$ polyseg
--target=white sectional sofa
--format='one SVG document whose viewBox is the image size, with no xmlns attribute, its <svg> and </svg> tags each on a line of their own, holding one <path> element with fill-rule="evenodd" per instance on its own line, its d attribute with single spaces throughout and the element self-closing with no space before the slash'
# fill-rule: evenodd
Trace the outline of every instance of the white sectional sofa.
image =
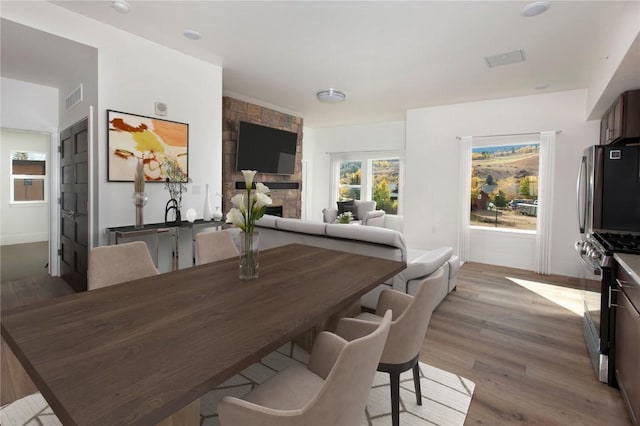
<svg viewBox="0 0 640 426">
<path fill-rule="evenodd" d="M 387 287 L 410 294 L 415 294 L 418 286 L 426 278 L 443 268 L 442 279 L 429 281 L 431 285 L 439 285 L 438 303 L 455 288 L 459 262 L 458 257 L 453 255 L 451 246 L 428 251 L 407 249 L 404 237 L 400 232 L 389 229 L 358 225 L 331 224 L 265 215 L 255 225 L 260 234 L 260 249 L 267 249 L 293 243 L 298 243 L 383 258 L 407 262 L 407 268 L 391 280 L 363 296 L 361 303 L 368 308 L 375 309 L 380 292 Z"/>
</svg>

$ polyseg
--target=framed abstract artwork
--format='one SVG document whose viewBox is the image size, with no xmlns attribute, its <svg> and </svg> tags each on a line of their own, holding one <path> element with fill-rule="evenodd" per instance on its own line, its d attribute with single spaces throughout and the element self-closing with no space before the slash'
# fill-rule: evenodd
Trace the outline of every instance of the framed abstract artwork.
<svg viewBox="0 0 640 426">
<path fill-rule="evenodd" d="M 167 172 L 171 167 L 177 165 L 182 172 L 185 179 L 188 179 L 188 124 L 110 110 L 107 111 L 108 135 L 107 139 L 108 153 L 108 181 L 123 182 L 133 182 L 138 161 L 142 159 L 145 179 L 146 182 L 164 182 L 167 177 Z"/>
</svg>

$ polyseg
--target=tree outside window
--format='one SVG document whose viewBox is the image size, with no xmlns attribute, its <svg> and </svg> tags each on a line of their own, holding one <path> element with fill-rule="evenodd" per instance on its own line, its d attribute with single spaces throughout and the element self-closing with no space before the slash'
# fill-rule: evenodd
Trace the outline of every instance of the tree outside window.
<svg viewBox="0 0 640 426">
<path fill-rule="evenodd" d="M 398 214 L 400 181 L 400 159 L 396 157 L 385 158 L 379 153 L 362 153 L 361 157 L 357 152 L 349 155 L 358 159 L 337 160 L 339 173 L 338 180 L 338 201 L 343 201 L 348 199 L 361 200 L 376 200 L 376 208 L 384 211 L 388 214 Z"/>
<path fill-rule="evenodd" d="M 539 144 L 532 143 L 519 145 L 474 147 L 472 150 L 471 204 L 470 221 L 472 226 L 494 227 L 527 230 L 535 230 L 537 223 L 537 206 L 539 158 Z"/>
<path fill-rule="evenodd" d="M 387 159 L 383 160 L 372 160 L 372 176 L 373 182 L 371 199 L 376 201 L 376 209 L 383 210 L 388 214 L 397 214 L 398 210 L 399 167 L 399 159 Z"/>
<path fill-rule="evenodd" d="M 339 201 L 343 201 L 349 199 L 360 200 L 361 194 L 362 170 L 362 163 L 359 161 L 346 161 L 340 163 L 339 190 Z"/>
</svg>

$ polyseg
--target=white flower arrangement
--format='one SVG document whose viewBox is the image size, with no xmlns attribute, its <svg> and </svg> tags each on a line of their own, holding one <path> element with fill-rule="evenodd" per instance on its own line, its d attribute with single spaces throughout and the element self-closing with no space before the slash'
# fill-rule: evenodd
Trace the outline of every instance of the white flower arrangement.
<svg viewBox="0 0 640 426">
<path fill-rule="evenodd" d="M 227 214 L 226 222 L 234 224 L 241 228 L 245 233 L 253 233 L 255 221 L 261 218 L 264 214 L 267 205 L 271 205 L 272 201 L 269 195 L 270 191 L 268 187 L 261 183 L 256 183 L 255 193 L 252 193 L 253 179 L 257 172 L 249 170 L 242 170 L 245 181 L 246 189 L 246 193 L 240 193 L 233 196 L 231 200 L 233 206 Z"/>
<path fill-rule="evenodd" d="M 349 211 L 347 211 L 337 216 L 337 223 L 344 224 L 350 224 L 353 220 L 353 213 Z"/>
</svg>

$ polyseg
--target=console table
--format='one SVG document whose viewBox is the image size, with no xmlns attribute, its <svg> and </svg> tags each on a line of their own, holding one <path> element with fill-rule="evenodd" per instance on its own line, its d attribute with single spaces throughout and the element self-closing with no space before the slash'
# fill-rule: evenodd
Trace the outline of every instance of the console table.
<svg viewBox="0 0 640 426">
<path fill-rule="evenodd" d="M 199 228 L 214 227 L 219 230 L 225 226 L 225 222 L 219 221 L 206 221 L 199 219 L 193 222 L 183 221 L 178 224 L 155 223 L 151 224 L 146 224 L 142 227 L 128 226 L 114 227 L 106 228 L 109 232 L 109 244 L 118 244 L 121 239 L 127 239 L 148 236 L 153 236 L 156 268 L 158 265 L 158 249 L 159 245 L 158 238 L 159 234 L 165 233 L 169 233 L 171 239 L 172 257 L 172 270 L 179 270 L 179 241 L 180 229 L 189 229 L 191 233 L 192 245 L 192 264 L 195 265 L 195 236 Z"/>
</svg>

